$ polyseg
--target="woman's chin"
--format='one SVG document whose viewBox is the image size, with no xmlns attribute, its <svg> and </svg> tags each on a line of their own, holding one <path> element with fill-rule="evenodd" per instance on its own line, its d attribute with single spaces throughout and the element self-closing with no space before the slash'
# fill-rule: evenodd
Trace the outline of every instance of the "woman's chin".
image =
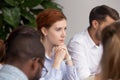
<svg viewBox="0 0 120 80">
<path fill-rule="evenodd" d="M 53 46 L 61 46 L 65 44 L 63 43 L 59 43 L 61 44 L 56 44 Z"/>
</svg>

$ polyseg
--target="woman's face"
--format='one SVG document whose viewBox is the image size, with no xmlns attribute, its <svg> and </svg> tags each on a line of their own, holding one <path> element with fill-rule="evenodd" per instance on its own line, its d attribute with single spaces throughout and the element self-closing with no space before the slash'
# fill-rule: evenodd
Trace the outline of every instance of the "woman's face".
<svg viewBox="0 0 120 80">
<path fill-rule="evenodd" d="M 66 29 L 67 23 L 65 19 L 62 19 L 62 20 L 55 22 L 50 28 L 46 30 L 46 38 L 49 43 L 54 46 L 56 46 L 63 45 L 65 40 L 66 34 Z"/>
</svg>

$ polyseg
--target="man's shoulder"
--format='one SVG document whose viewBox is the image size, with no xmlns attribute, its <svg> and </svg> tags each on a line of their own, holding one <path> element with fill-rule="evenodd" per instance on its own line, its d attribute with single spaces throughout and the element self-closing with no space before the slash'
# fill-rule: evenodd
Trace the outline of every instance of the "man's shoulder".
<svg viewBox="0 0 120 80">
<path fill-rule="evenodd" d="M 85 41 L 87 37 L 85 29 L 84 31 L 77 33 L 70 39 L 70 42 L 79 42 L 77 43 L 81 42 L 79 43 L 84 42 L 85 42 Z"/>
<path fill-rule="evenodd" d="M 6 64 L 4 64 L 0 70 L 0 80 L 2 80 L 3 77 L 3 80 L 28 80 L 25 74 L 18 68 L 12 65 Z M 7 76 L 7 77 L 6 78 L 6 76 Z"/>
<path fill-rule="evenodd" d="M 13 78 L 11 74 L 8 73 L 8 72 L 1 69 L 0 72 L 0 80 L 12 80 L 16 78 Z M 6 76 L 7 76 L 7 77 L 6 78 Z"/>
</svg>

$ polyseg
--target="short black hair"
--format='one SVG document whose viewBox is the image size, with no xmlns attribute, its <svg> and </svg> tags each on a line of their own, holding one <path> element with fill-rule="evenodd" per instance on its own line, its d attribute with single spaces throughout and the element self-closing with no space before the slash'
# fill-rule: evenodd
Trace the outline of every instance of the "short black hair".
<svg viewBox="0 0 120 80">
<path fill-rule="evenodd" d="M 8 38 L 5 43 L 6 43 L 6 59 L 4 60 L 9 61 L 9 60 L 12 61 L 19 61 L 26 62 L 24 61 L 30 59 L 28 58 L 38 57 L 36 58 L 41 58 L 41 60 L 44 60 L 45 54 L 45 50 L 41 42 L 40 41 L 40 36 L 38 32 L 34 29 L 32 27 L 24 26 L 20 26 L 20 27 L 16 29 L 12 32 Z"/>
<path fill-rule="evenodd" d="M 106 16 L 108 16 L 115 20 L 118 20 L 119 18 L 119 13 L 114 9 L 108 6 L 104 5 L 99 5 L 101 6 L 97 6 L 92 9 L 89 16 L 89 21 L 90 27 L 92 25 L 92 21 L 95 20 L 97 20 L 99 22 L 105 21 L 106 20 Z"/>
</svg>

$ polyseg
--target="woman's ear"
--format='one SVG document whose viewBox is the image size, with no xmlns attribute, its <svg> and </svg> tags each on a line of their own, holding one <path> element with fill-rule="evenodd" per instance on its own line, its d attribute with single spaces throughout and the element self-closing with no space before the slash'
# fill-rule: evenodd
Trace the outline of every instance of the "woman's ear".
<svg viewBox="0 0 120 80">
<path fill-rule="evenodd" d="M 44 26 L 43 28 L 42 26 L 41 31 L 44 35 L 45 37 L 47 34 L 47 30 Z"/>
<path fill-rule="evenodd" d="M 99 25 L 99 22 L 97 20 L 93 20 L 92 23 L 92 24 L 95 30 L 96 29 L 97 29 Z"/>
</svg>

